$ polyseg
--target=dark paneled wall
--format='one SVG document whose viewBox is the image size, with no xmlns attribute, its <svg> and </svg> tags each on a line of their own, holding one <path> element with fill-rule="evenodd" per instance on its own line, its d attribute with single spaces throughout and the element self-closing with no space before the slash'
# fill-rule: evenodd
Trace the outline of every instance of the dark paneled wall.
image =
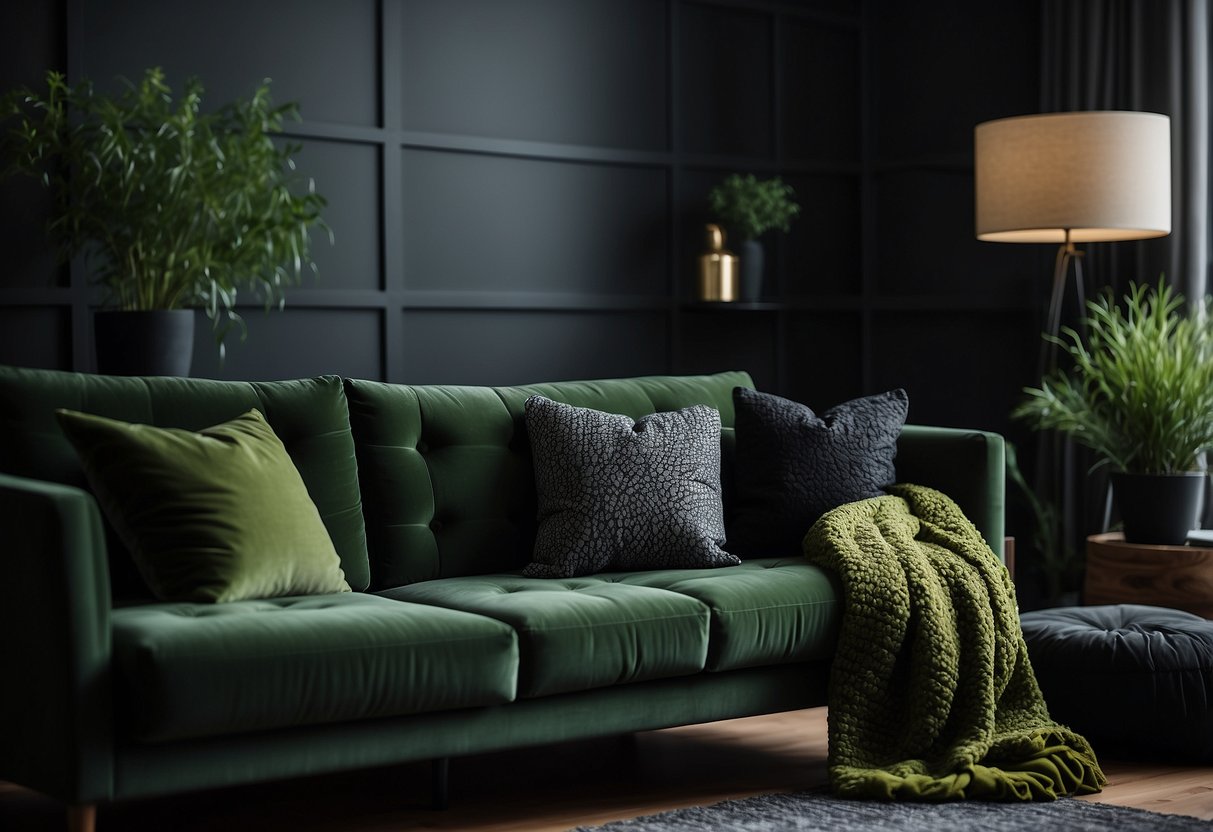
<svg viewBox="0 0 1213 832">
<path fill-rule="evenodd" d="M 1037 110 L 1039 9 L 1033 0 L 996 5 L 949 2 L 746 2 L 742 0 L 209 0 L 203 3 L 136 0 L 6 4 L 0 29 L 0 84 L 32 83 L 48 65 L 102 80 L 161 64 L 175 83 L 197 73 L 215 103 L 243 94 L 268 75 L 277 100 L 299 100 L 305 121 L 289 128 L 303 147 L 297 161 L 327 197 L 336 245 L 318 245 L 319 279 L 289 293 L 287 311 L 268 315 L 250 305 L 248 342 L 232 341 L 222 368 L 203 326 L 196 347 L 196 375 L 270 379 L 327 372 L 408 382 L 491 383 L 745 368 L 764 386 L 821 407 L 864 393 L 901 385 L 910 391 L 913 421 L 1004 429 L 1011 400 L 1031 375 L 1047 256 L 1031 247 L 981 245 L 973 239 L 971 133 L 976 121 Z M 0 363 L 90 369 L 90 307 L 98 301 L 81 269 L 58 269 L 38 236 L 47 198 L 28 181 L 0 185 Z M 784 175 L 799 192 L 804 211 L 790 235 L 770 237 L 764 302 L 744 308 L 709 308 L 694 303 L 694 258 L 702 250 L 707 191 L 732 170 Z"/>
<path fill-rule="evenodd" d="M 874 82 L 871 101 L 874 155 L 870 185 L 871 212 L 865 214 L 864 252 L 870 258 L 864 290 L 869 293 L 871 382 L 876 389 L 899 384 L 911 392 L 911 419 L 922 423 L 987 427 L 1020 438 L 1023 432 L 1006 418 L 1024 386 L 1033 382 L 1053 252 L 1049 246 L 980 243 L 974 237 L 972 134 L 977 122 L 1039 111 L 1039 8 L 1035 2 L 972 3 L 961 0 L 875 3 L 869 31 Z"/>
</svg>

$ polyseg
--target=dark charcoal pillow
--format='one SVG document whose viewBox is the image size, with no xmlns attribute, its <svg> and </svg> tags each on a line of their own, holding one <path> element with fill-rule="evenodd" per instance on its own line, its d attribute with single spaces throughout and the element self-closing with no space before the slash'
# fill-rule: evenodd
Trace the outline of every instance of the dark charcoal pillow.
<svg viewBox="0 0 1213 832">
<path fill-rule="evenodd" d="M 647 416 L 634 423 L 630 417 L 567 405 L 536 395 L 525 401 L 525 417 L 533 454 L 538 502 L 538 527 L 533 561 L 523 572 L 530 577 L 574 577 L 604 570 L 709 567 L 735 565 L 740 560 L 722 550 L 724 531 L 720 476 L 720 415 L 706 404 Z"/>
<path fill-rule="evenodd" d="M 745 557 L 799 554 L 803 537 L 822 513 L 845 503 L 884 494 L 883 489 L 895 481 L 894 459 L 897 440 L 909 409 L 906 391 L 899 389 L 846 402 L 831 409 L 819 418 L 808 406 L 773 395 L 737 386 L 734 390 L 735 419 L 734 508 L 729 521 L 728 549 Z"/>
</svg>

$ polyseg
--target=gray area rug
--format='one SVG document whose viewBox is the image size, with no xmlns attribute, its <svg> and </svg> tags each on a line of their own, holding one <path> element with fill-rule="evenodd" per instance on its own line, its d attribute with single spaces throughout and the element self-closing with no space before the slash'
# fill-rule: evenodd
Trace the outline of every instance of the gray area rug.
<svg viewBox="0 0 1213 832">
<path fill-rule="evenodd" d="M 1069 799 L 1048 803 L 1011 804 L 978 802 L 959 802 L 938 804 L 865 802 L 838 799 L 822 793 L 801 793 L 769 795 L 680 810 L 592 827 L 580 827 L 576 832 L 703 832 L 709 830 L 732 832 L 902 832 L 921 830 L 928 832 L 1102 832 L 1106 830 L 1156 830 L 1160 832 L 1210 832 L 1213 822 L 1182 816 Z"/>
</svg>

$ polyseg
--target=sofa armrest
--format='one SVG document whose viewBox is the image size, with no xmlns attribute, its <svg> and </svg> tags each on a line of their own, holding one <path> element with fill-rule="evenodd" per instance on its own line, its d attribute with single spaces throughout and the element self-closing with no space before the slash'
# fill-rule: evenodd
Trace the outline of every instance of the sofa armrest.
<svg viewBox="0 0 1213 832">
<path fill-rule="evenodd" d="M 898 441 L 898 449 L 895 463 L 898 482 L 930 486 L 950 496 L 977 527 L 996 554 L 1004 558 L 1005 510 L 1005 444 L 1002 436 L 986 431 L 906 425 Z"/>
<path fill-rule="evenodd" d="M 90 494 L 78 488 L 0 474 L 0 526 L 3 536 L 3 598 L 0 602 L 0 670 L 6 680 L 0 689 L 0 777 L 38 790 L 71 803 L 89 803 L 112 795 L 113 749 L 110 667 L 111 653 L 110 592 L 104 529 L 97 504 Z"/>
</svg>

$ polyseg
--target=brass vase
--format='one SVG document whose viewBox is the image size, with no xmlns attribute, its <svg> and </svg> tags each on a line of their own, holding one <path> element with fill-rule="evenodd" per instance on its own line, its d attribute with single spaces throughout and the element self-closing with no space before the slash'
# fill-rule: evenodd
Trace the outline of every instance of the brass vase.
<svg viewBox="0 0 1213 832">
<path fill-rule="evenodd" d="M 699 298 L 704 301 L 719 302 L 730 302 L 738 299 L 738 277 L 737 258 L 724 247 L 725 233 L 718 225 L 708 224 L 706 228 L 709 250 L 699 258 Z"/>
</svg>

